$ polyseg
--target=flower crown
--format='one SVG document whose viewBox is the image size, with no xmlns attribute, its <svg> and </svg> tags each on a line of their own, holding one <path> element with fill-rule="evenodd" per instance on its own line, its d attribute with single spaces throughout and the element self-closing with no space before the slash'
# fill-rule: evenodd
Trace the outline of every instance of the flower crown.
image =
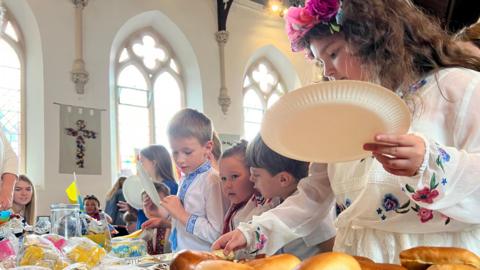
<svg viewBox="0 0 480 270">
<path fill-rule="evenodd" d="M 286 31 L 291 44 L 292 51 L 296 52 L 304 49 L 302 45 L 298 43 L 304 35 L 315 26 L 320 23 L 328 25 L 331 33 L 340 32 L 343 21 L 343 12 L 341 8 L 341 0 L 307 0 L 305 7 L 290 7 L 285 15 L 286 27 Z"/>
</svg>

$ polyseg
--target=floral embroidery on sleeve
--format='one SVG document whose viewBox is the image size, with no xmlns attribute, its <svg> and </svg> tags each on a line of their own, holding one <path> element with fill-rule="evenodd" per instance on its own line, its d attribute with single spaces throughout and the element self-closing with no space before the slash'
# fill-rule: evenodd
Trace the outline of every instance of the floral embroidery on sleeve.
<svg viewBox="0 0 480 270">
<path fill-rule="evenodd" d="M 435 217 L 444 219 L 444 225 L 449 225 L 451 218 L 442 214 L 420 206 L 415 202 L 419 202 L 427 204 L 432 204 L 436 198 L 440 195 L 438 188 L 440 184 L 445 187 L 447 185 L 448 181 L 446 177 L 439 178 L 436 173 L 432 173 L 429 185 L 417 189 L 407 183 L 401 190 L 408 195 L 411 195 L 411 198 L 401 205 L 400 200 L 391 193 L 385 194 L 383 199 L 381 201 L 381 205 L 376 210 L 377 215 L 379 216 L 381 220 L 385 220 L 394 213 L 399 214 L 407 214 L 411 210 L 415 212 L 421 223 L 425 223 L 431 220 Z M 450 161 L 450 155 L 436 143 L 438 154 L 435 160 L 436 165 L 445 173 L 445 167 L 444 165 Z"/>
<path fill-rule="evenodd" d="M 251 252 L 250 253 L 250 254 L 254 254 L 263 249 L 264 248 L 267 241 L 267 239 L 266 235 L 262 233 L 260 227 L 257 227 L 254 233 L 255 233 L 255 237 L 254 242 L 255 250 Z"/>
<path fill-rule="evenodd" d="M 387 217 L 386 213 L 392 211 L 396 213 L 403 214 L 409 211 L 410 200 L 401 205 L 400 205 L 399 201 L 396 196 L 391 193 L 387 193 L 384 197 L 381 204 L 381 207 L 377 208 L 376 212 L 380 217 L 384 221 Z"/>
<path fill-rule="evenodd" d="M 411 210 L 415 212 L 419 219 L 421 223 L 426 223 L 434 218 L 434 211 L 426 208 L 424 208 L 415 203 L 414 202 L 412 207 L 411 204 L 412 200 L 408 200 L 404 203 L 401 206 L 396 196 L 391 193 L 387 193 L 384 197 L 382 201 L 381 206 L 376 209 L 377 214 L 381 220 L 386 220 L 390 213 L 405 214 Z M 441 218 L 445 219 L 444 223 L 445 225 L 449 224 L 451 220 L 450 217 L 440 214 Z"/>
<path fill-rule="evenodd" d="M 437 177 L 434 172 L 431 177 L 429 186 L 422 189 L 417 189 L 417 190 L 413 187 L 407 184 L 406 183 L 405 188 L 409 193 L 413 193 L 411 198 L 416 201 L 425 203 L 432 204 L 434 199 L 439 196 L 439 192 L 437 189 L 440 183 L 444 186 L 448 183 L 447 178 L 443 177 L 440 182 L 437 182 Z M 438 151 L 438 155 L 436 159 L 436 165 L 445 173 L 445 169 L 444 164 L 450 161 L 450 155 L 443 149 L 437 144 Z"/>
<path fill-rule="evenodd" d="M 444 173 L 445 171 L 443 164 L 444 164 L 450 161 L 450 156 L 444 149 L 440 148 L 438 144 L 437 144 L 439 155 L 437 156 L 436 163 L 442 170 Z"/>
<path fill-rule="evenodd" d="M 421 222 L 424 223 L 428 222 L 429 220 L 433 219 L 433 210 L 432 210 L 418 206 L 420 205 L 415 204 L 414 208 L 413 206 L 412 209 L 413 211 L 417 212 L 417 216 L 419 217 Z"/>
</svg>

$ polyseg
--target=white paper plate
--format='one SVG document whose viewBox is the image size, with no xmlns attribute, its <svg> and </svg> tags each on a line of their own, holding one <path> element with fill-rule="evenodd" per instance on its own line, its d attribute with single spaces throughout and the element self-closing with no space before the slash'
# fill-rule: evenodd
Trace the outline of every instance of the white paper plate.
<svg viewBox="0 0 480 270">
<path fill-rule="evenodd" d="M 122 188 L 123 194 L 128 204 L 129 204 L 136 209 L 142 209 L 143 205 L 142 196 L 143 188 L 139 177 L 135 175 L 132 175 L 127 178 L 124 183 Z"/>
<path fill-rule="evenodd" d="M 332 81 L 307 86 L 286 94 L 265 113 L 261 129 L 261 137 L 269 147 L 282 155 L 299 160 L 324 163 L 348 161 L 364 158 L 371 153 L 363 150 L 363 145 L 368 142 L 373 142 L 374 135 L 379 133 L 394 134 L 405 134 L 409 129 L 411 117 L 407 105 L 396 95 L 392 91 L 375 84 L 357 81 Z"/>
<path fill-rule="evenodd" d="M 161 201 L 152 179 L 146 172 L 140 162 L 138 162 L 137 167 L 137 173 L 140 179 L 141 184 L 143 188 L 149 196 L 154 204 L 158 206 L 159 208 L 161 205 Z"/>
</svg>

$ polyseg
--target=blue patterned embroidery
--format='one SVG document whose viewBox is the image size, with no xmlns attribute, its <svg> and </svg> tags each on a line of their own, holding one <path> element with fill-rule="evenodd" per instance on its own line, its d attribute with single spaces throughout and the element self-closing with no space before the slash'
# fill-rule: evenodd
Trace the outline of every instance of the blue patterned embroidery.
<svg viewBox="0 0 480 270">
<path fill-rule="evenodd" d="M 197 215 L 191 214 L 187 222 L 186 231 L 193 234 L 193 233 L 195 226 L 196 221 L 198 217 Z"/>
<path fill-rule="evenodd" d="M 439 149 L 438 148 L 441 159 L 445 162 L 449 162 L 450 160 L 450 156 L 444 149 L 440 148 Z"/>
<path fill-rule="evenodd" d="M 209 160 L 196 169 L 196 170 L 189 174 L 183 179 L 182 184 L 178 192 L 178 196 L 183 204 L 187 191 L 198 175 L 207 171 L 210 170 L 211 166 Z M 174 227 L 170 235 L 169 240 L 171 244 L 172 251 L 177 251 L 178 244 L 177 235 L 177 229 L 178 228 Z M 193 232 L 197 216 L 191 215 L 187 223 L 187 232 L 191 233 Z M 189 225 L 192 228 L 188 228 Z"/>
<path fill-rule="evenodd" d="M 171 233 L 169 237 L 169 241 L 171 246 L 172 251 L 175 252 L 177 251 L 178 244 L 177 239 L 177 232 L 176 228 L 174 228 Z"/>
<path fill-rule="evenodd" d="M 442 182 L 441 180 L 442 185 L 444 185 L 444 187 L 447 183 L 447 179 L 446 178 L 442 178 Z"/>
<path fill-rule="evenodd" d="M 417 91 L 425 85 L 426 85 L 427 81 L 426 79 L 423 79 L 419 81 L 410 86 L 409 90 L 412 94 L 413 93 Z"/>
<path fill-rule="evenodd" d="M 444 165 L 446 163 L 450 161 L 450 156 L 445 150 L 441 148 L 439 144 L 436 144 L 438 151 L 438 155 L 436 160 L 436 164 L 441 168 L 443 172 L 445 172 Z"/>
<path fill-rule="evenodd" d="M 198 175 L 207 171 L 210 170 L 211 166 L 210 161 L 209 163 L 208 161 L 204 163 L 194 171 L 189 174 L 183 179 L 182 184 L 178 193 L 179 197 L 183 204 L 188 189 Z"/>
</svg>

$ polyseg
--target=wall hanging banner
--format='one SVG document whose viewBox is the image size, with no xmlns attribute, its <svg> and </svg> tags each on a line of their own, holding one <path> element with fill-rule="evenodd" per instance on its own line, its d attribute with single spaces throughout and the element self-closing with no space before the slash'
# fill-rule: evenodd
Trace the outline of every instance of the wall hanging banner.
<svg viewBox="0 0 480 270">
<path fill-rule="evenodd" d="M 76 172 L 76 174 L 101 174 L 101 110 L 89 108 L 85 108 L 68 105 L 60 104 L 60 149 L 59 172 L 69 174 Z"/>
</svg>

